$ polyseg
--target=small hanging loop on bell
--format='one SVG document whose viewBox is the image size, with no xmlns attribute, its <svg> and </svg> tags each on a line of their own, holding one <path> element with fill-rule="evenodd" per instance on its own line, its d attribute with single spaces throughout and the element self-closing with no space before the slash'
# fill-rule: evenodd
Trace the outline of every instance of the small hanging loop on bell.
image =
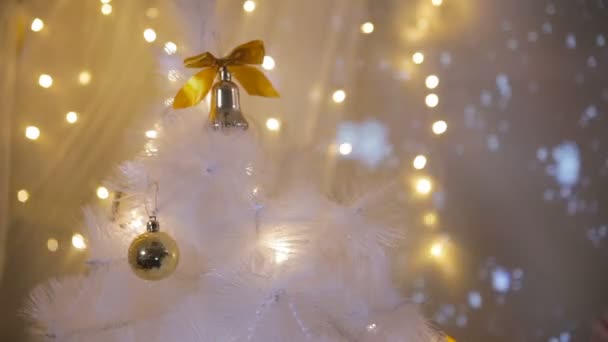
<svg viewBox="0 0 608 342">
<path fill-rule="evenodd" d="M 234 128 L 245 130 L 250 126 L 241 112 L 240 105 L 239 90 L 237 85 L 231 81 L 231 75 L 226 66 L 220 67 L 220 80 L 213 85 L 211 92 L 211 102 L 209 118 L 211 127 L 215 130 L 233 129 Z"/>
</svg>

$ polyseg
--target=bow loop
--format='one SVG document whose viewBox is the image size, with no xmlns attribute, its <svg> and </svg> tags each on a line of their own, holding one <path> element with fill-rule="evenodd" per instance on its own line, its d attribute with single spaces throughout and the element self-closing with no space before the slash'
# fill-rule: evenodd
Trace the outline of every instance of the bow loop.
<svg viewBox="0 0 608 342">
<path fill-rule="evenodd" d="M 221 67 L 227 67 L 230 72 L 234 73 L 234 76 L 250 95 L 269 97 L 278 97 L 279 95 L 265 75 L 258 69 L 251 65 L 262 65 L 265 54 L 264 43 L 260 40 L 254 40 L 238 46 L 227 56 L 219 59 L 209 52 L 207 52 L 184 59 L 184 66 L 188 68 L 207 68 L 191 77 L 187 82 L 179 91 L 175 97 L 173 104 L 173 108 L 185 108 L 193 106 L 202 101 L 209 91 Z"/>
</svg>

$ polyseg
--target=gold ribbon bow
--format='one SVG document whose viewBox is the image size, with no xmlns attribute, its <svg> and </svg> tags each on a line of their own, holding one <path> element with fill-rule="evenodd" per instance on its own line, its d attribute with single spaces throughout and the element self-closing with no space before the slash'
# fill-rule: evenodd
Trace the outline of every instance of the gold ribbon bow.
<svg viewBox="0 0 608 342">
<path fill-rule="evenodd" d="M 236 78 L 248 94 L 267 97 L 279 97 L 279 95 L 271 83 L 261 71 L 252 65 L 258 65 L 262 64 L 265 54 L 264 43 L 260 40 L 254 40 L 238 46 L 228 55 L 222 58 L 217 58 L 208 51 L 199 55 L 184 59 L 184 66 L 190 68 L 204 68 L 203 70 L 191 77 L 174 98 L 173 107 L 177 109 L 190 107 L 195 105 L 202 101 L 210 90 L 217 75 L 221 67 L 226 67 L 232 76 Z"/>
</svg>

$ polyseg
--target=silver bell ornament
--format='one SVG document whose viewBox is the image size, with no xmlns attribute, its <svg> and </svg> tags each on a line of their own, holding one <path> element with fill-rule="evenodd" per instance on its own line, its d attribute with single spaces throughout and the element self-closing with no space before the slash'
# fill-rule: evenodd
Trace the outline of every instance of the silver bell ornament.
<svg viewBox="0 0 608 342">
<path fill-rule="evenodd" d="M 211 127 L 215 130 L 224 130 L 237 129 L 246 130 L 249 126 L 241 111 L 240 106 L 239 88 L 231 79 L 231 75 L 226 67 L 221 67 L 219 71 L 220 80 L 214 84 L 211 91 L 210 120 Z"/>
<path fill-rule="evenodd" d="M 179 262 L 179 251 L 176 241 L 169 235 L 160 231 L 160 225 L 155 216 L 150 216 L 147 225 L 147 232 L 136 237 L 132 242 L 128 250 L 128 261 L 134 273 L 140 278 L 146 280 L 161 280 L 173 274 Z"/>
</svg>

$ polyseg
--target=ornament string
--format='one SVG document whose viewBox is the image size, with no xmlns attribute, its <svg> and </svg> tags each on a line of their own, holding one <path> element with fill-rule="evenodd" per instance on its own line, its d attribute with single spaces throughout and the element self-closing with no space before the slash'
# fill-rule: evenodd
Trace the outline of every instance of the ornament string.
<svg viewBox="0 0 608 342">
<path fill-rule="evenodd" d="M 155 181 L 150 183 L 146 192 L 147 193 L 150 188 L 153 187 L 154 189 L 153 205 L 153 209 L 151 212 L 149 211 L 147 198 L 144 198 L 144 209 L 148 217 L 156 216 L 158 212 L 158 200 L 159 186 L 158 182 Z"/>
</svg>

